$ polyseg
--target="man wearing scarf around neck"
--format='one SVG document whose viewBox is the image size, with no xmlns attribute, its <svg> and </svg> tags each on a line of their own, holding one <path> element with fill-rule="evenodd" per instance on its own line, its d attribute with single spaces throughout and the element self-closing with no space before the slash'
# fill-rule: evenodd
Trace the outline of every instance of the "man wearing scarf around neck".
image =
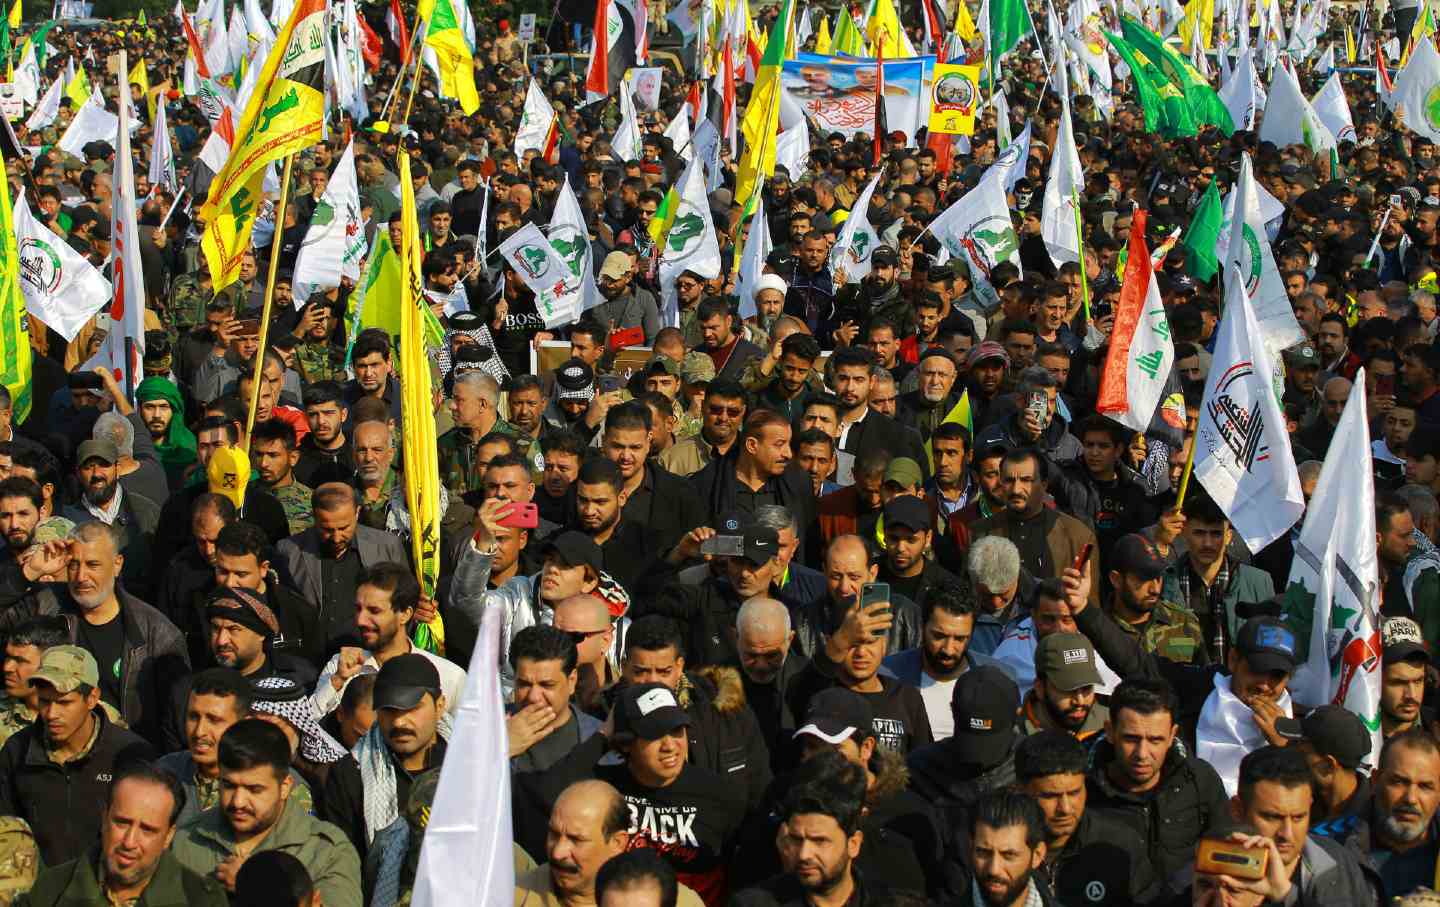
<svg viewBox="0 0 1440 907">
<path fill-rule="evenodd" d="M 171 488 L 183 485 L 185 472 L 197 459 L 195 436 L 185 424 L 185 407 L 181 390 L 172 382 L 162 377 L 151 377 L 143 380 L 136 389 L 136 401 L 146 427 L 149 431 L 159 459 L 164 469 Z"/>
</svg>

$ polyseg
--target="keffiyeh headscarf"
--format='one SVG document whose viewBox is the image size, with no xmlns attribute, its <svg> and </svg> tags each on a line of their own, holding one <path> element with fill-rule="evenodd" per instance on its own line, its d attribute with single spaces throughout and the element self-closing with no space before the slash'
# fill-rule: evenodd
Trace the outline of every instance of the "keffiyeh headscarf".
<svg viewBox="0 0 1440 907">
<path fill-rule="evenodd" d="M 331 764 L 347 756 L 346 749 L 319 725 L 310 701 L 301 687 L 289 678 L 273 676 L 261 679 L 253 684 L 254 700 L 252 704 L 253 711 L 274 715 L 284 719 L 292 725 L 300 735 L 300 755 L 308 761 L 317 764 Z"/>
<path fill-rule="evenodd" d="M 503 384 L 510 376 L 508 369 L 495 351 L 495 343 L 489 327 L 481 317 L 469 311 L 455 314 L 448 319 L 451 328 L 445 332 L 443 344 L 436 350 L 436 363 L 443 380 L 452 379 L 452 371 L 461 366 L 456 359 L 466 359 L 465 366 L 479 368 Z M 490 351 L 489 358 L 473 359 L 451 354 L 452 338 L 457 336 L 468 337 L 476 345 Z"/>
</svg>

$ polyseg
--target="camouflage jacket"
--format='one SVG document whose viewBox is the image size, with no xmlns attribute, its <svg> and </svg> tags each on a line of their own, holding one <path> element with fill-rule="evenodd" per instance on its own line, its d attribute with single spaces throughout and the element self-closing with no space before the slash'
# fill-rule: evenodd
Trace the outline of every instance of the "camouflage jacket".
<svg viewBox="0 0 1440 907">
<path fill-rule="evenodd" d="M 206 306 L 215 298 L 229 299 L 233 306 L 238 285 L 234 285 L 216 293 L 212 287 L 203 286 L 197 274 L 184 274 L 175 280 L 167 304 L 160 313 L 163 324 L 172 335 L 172 339 L 206 323 Z"/>
<path fill-rule="evenodd" d="M 1140 642 L 1145 651 L 1176 663 L 1202 666 L 1208 664 L 1210 660 L 1199 621 L 1191 611 L 1173 602 L 1163 600 L 1153 609 L 1151 619 L 1140 628 L 1122 620 L 1115 620 L 1116 624 L 1127 633 L 1140 636 Z"/>
<path fill-rule="evenodd" d="M 2 816 L 0 820 L 0 907 L 11 907 L 17 897 L 29 892 L 36 878 L 40 865 L 38 846 L 31 829 L 24 819 L 14 816 Z"/>
<path fill-rule="evenodd" d="M 0 695 L 0 746 L 13 735 L 34 723 L 37 715 L 24 701 Z M 123 718 L 115 708 L 102 700 L 101 705 L 111 723 L 123 728 L 128 727 Z M 5 901 L 0 900 L 0 907 L 4 907 Z"/>
<path fill-rule="evenodd" d="M 397 471 L 392 468 L 387 471 L 376 500 L 372 502 L 363 497 L 363 488 L 359 520 L 362 524 L 374 529 L 386 530 L 388 505 L 392 495 L 397 479 Z"/>
<path fill-rule="evenodd" d="M 299 534 L 314 525 L 314 517 L 312 507 L 312 489 L 292 479 L 289 485 L 278 487 L 266 486 L 266 490 L 280 502 L 285 513 L 291 534 Z"/>
<path fill-rule="evenodd" d="M 478 442 L 472 439 L 468 429 L 457 426 L 444 433 L 437 440 L 439 470 L 442 482 L 452 494 L 460 495 L 483 490 L 483 473 L 477 461 Z M 528 441 L 524 435 L 503 419 L 498 419 L 491 431 L 513 436 L 517 440 L 522 456 L 528 452 Z"/>
<path fill-rule="evenodd" d="M 296 346 L 295 353 L 296 363 L 302 379 L 307 384 L 325 380 L 334 380 L 343 384 L 348 378 L 345 366 L 344 349 L 326 341 L 306 341 Z"/>
</svg>

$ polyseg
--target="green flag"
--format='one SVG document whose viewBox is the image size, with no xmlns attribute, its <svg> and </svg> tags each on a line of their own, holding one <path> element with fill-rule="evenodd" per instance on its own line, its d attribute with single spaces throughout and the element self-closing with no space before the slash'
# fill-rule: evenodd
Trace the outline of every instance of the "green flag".
<svg viewBox="0 0 1440 907">
<path fill-rule="evenodd" d="M 1190 107 L 1180 90 L 1169 81 L 1161 70 L 1140 50 L 1119 36 L 1106 31 L 1105 36 L 1129 67 L 1136 88 L 1137 98 L 1143 109 L 1146 131 L 1159 133 L 1164 139 L 1197 135 L 1198 128 Z"/>
<path fill-rule="evenodd" d="M 1214 125 L 1228 136 L 1234 132 L 1233 120 L 1228 110 L 1203 75 L 1198 72 L 1187 59 L 1170 47 L 1159 37 L 1129 17 L 1122 17 L 1121 24 L 1125 39 L 1148 58 L 1184 96 L 1197 123 Z"/>
<path fill-rule="evenodd" d="M 1191 276 L 1202 281 L 1209 281 L 1219 269 L 1216 248 L 1223 220 L 1223 204 L 1213 176 L 1208 187 L 1194 213 L 1180 244 L 1186 255 L 1186 269 Z"/>
<path fill-rule="evenodd" d="M 1001 58 L 1015 47 L 1026 35 L 1034 32 L 1034 28 L 1025 0 L 991 0 L 989 10 L 990 52 L 992 56 L 992 64 L 998 73 Z"/>
</svg>

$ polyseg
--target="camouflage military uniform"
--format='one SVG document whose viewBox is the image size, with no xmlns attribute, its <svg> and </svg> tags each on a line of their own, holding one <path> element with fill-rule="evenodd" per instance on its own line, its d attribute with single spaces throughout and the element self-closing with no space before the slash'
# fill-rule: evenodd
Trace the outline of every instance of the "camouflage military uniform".
<svg viewBox="0 0 1440 907">
<path fill-rule="evenodd" d="M 364 499 L 362 490 L 362 500 L 359 517 L 360 523 L 368 527 L 381 530 L 385 529 L 388 506 L 396 481 L 396 472 L 393 468 L 388 470 L 381 486 L 378 498 L 373 502 Z"/>
<path fill-rule="evenodd" d="M 471 492 L 480 492 L 483 488 L 483 476 L 477 461 L 477 441 L 472 441 L 469 429 L 457 426 L 444 433 L 437 441 L 439 470 L 442 482 L 452 494 L 461 495 Z M 528 452 L 529 439 L 504 420 L 498 419 L 491 431 L 515 437 L 522 457 Z"/>
<path fill-rule="evenodd" d="M 1175 603 L 1163 600 L 1153 609 L 1151 618 L 1140 629 L 1122 620 L 1115 621 L 1125 632 L 1139 636 L 1144 650 L 1177 663 L 1201 665 L 1208 664 L 1210 659 L 1204 643 L 1204 636 L 1198 620 L 1193 612 Z"/>
<path fill-rule="evenodd" d="M 268 491 L 280 502 L 287 518 L 291 535 L 298 534 L 314 525 L 312 506 L 312 489 L 292 479 L 289 485 L 278 487 L 266 487 Z"/>
<path fill-rule="evenodd" d="M 213 297 L 213 291 L 202 286 L 198 276 L 194 274 L 187 274 L 178 278 L 174 283 L 168 303 L 160 314 L 172 339 L 187 332 L 195 327 L 206 323 L 206 307 Z"/>
<path fill-rule="evenodd" d="M 343 383 L 348 379 L 344 361 L 344 350 L 326 341 L 304 341 L 295 347 L 295 356 L 302 380 L 307 384 L 325 380 L 335 380 Z"/>
<path fill-rule="evenodd" d="M 25 820 L 14 816 L 0 817 L 0 907 L 10 907 L 18 897 L 29 892 L 35 881 L 40 862 L 38 847 L 31 829 Z"/>
<path fill-rule="evenodd" d="M 38 714 L 32 710 L 23 701 L 6 696 L 0 695 L 0 746 L 17 732 L 31 725 Z M 101 706 L 110 722 L 122 728 L 128 727 L 123 718 L 113 706 L 102 701 Z M 0 907 L 4 907 L 4 901 L 0 901 Z"/>
</svg>

